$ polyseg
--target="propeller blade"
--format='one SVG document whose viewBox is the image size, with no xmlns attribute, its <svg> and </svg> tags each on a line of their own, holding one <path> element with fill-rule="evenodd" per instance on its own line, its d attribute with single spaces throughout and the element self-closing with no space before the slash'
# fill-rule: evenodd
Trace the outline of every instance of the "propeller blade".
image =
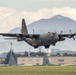
<svg viewBox="0 0 76 75">
<path fill-rule="evenodd" d="M 73 39 L 74 41 L 75 39 L 74 35 L 72 35 L 72 32 L 73 31 L 69 30 L 71 34 L 71 36 Z M 76 33 L 76 32 L 74 33 L 75 35 Z"/>
<path fill-rule="evenodd" d="M 75 40 L 75 37 L 73 35 L 73 40 Z"/>
<path fill-rule="evenodd" d="M 61 35 L 63 31 L 61 31 L 60 33 Z"/>
<path fill-rule="evenodd" d="M 73 31 L 69 30 L 71 34 L 73 33 L 71 32 Z"/>
</svg>

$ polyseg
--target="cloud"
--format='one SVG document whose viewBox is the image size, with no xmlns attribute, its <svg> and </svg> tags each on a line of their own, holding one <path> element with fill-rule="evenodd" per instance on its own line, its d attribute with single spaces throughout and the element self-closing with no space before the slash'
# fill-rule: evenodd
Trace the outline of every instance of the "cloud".
<svg viewBox="0 0 76 75">
<path fill-rule="evenodd" d="M 29 24 L 33 22 L 34 21 L 44 18 L 50 18 L 56 15 L 60 14 L 60 15 L 68 17 L 72 19 L 76 20 L 76 8 L 65 7 L 63 8 L 54 8 L 50 9 L 44 8 L 34 12 L 20 11 L 19 11 L 15 9 L 6 8 L 0 7 L 0 32 L 7 32 L 12 29 L 16 27 L 20 27 L 21 26 L 21 22 L 22 18 L 25 18 L 26 22 L 26 24 Z"/>
</svg>

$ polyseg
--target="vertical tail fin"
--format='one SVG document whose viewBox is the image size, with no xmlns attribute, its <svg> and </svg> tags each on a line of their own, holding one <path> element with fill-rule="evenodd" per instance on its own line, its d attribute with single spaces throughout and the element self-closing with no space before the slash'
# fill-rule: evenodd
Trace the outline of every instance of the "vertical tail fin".
<svg viewBox="0 0 76 75">
<path fill-rule="evenodd" d="M 26 20 L 22 19 L 22 23 L 21 32 L 23 34 L 28 34 L 28 33 L 25 21 Z"/>
</svg>

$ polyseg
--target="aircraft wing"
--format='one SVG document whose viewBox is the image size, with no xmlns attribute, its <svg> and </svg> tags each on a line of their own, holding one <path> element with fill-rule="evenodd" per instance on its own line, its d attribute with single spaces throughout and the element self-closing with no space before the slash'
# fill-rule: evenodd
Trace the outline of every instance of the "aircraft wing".
<svg viewBox="0 0 76 75">
<path fill-rule="evenodd" d="M 76 36 L 76 32 L 75 34 L 58 34 L 59 36 L 66 37 L 71 37 Z"/>
<path fill-rule="evenodd" d="M 74 36 L 76 36 L 76 33 L 72 34 L 58 34 L 59 37 L 64 37 L 73 38 L 75 40 Z"/>
<path fill-rule="evenodd" d="M 15 33 L 17 34 L 9 33 L 0 33 L 0 35 L 8 37 L 21 37 L 32 38 L 36 38 L 36 40 L 39 36 L 39 34 L 25 34 Z"/>
</svg>

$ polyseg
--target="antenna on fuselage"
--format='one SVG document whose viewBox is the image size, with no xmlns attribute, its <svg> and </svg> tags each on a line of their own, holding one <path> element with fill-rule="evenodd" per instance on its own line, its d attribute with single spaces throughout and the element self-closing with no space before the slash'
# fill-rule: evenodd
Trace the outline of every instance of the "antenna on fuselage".
<svg viewBox="0 0 76 75">
<path fill-rule="evenodd" d="M 33 34 L 35 34 L 35 29 L 33 29 Z"/>
</svg>

